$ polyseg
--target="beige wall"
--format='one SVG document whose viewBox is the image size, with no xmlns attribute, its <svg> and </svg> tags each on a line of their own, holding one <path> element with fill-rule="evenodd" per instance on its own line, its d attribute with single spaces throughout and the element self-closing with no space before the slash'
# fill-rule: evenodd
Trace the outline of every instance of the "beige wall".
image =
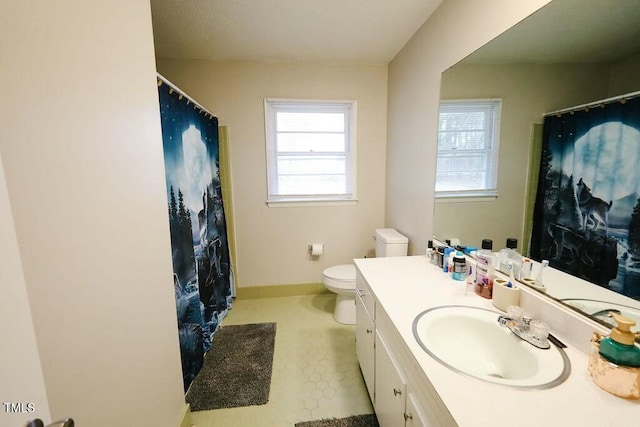
<svg viewBox="0 0 640 427">
<path fill-rule="evenodd" d="M 459 237 L 466 244 L 479 246 L 483 238 L 493 238 L 495 250 L 503 248 L 507 237 L 517 237 L 519 242 L 518 249 L 523 249 L 523 224 L 532 124 L 542 122 L 544 113 L 605 98 L 609 87 L 610 65 L 528 65 L 457 65 L 442 74 L 441 99 L 502 98 L 502 120 L 500 133 L 498 181 L 499 198 L 489 201 L 463 201 L 451 199 L 440 199 L 436 201 L 433 230 L 435 235 L 441 238 Z"/>
<path fill-rule="evenodd" d="M 323 63 L 214 62 L 158 60 L 159 72 L 219 117 L 220 123 L 229 127 L 229 151 L 232 165 L 232 181 L 237 243 L 237 263 L 236 270 L 239 287 L 285 284 L 321 283 L 322 269 L 332 265 L 351 262 L 353 258 L 365 256 L 374 249 L 373 232 L 384 225 L 384 204 L 387 65 L 338 65 Z M 263 99 L 270 98 L 335 99 L 357 100 L 357 187 L 358 203 L 354 206 L 267 207 L 266 202 L 266 173 L 264 116 Z M 307 247 L 314 242 L 324 243 L 325 253 L 316 260 L 309 258 Z"/>
<path fill-rule="evenodd" d="M 434 195 L 437 122 L 441 73 L 455 63 L 549 2 L 549 0 L 488 0 L 480 2 L 472 2 L 461 0 L 446 0 L 440 7 L 424 24 L 390 64 L 389 69 L 387 126 L 388 124 L 385 224 L 399 230 L 409 237 L 412 254 L 423 253 L 428 239 L 434 234 Z"/>
<path fill-rule="evenodd" d="M 7 247 L 13 258 L 13 282 L 1 284 L 10 287 L 24 315 L 30 307 L 51 418 L 75 417 L 77 425 L 97 427 L 121 425 L 176 426 L 184 408 L 180 360 L 173 289 L 164 173 L 149 1 L 143 0 L 32 2 L 12 1 L 0 18 L 0 46 L 5 60 L 0 70 L 3 87 L 0 97 L 0 149 L 25 286 L 21 285 L 14 244 Z M 15 396 L 41 402 L 42 382 L 34 372 L 32 396 Z M 4 200 L 0 218 L 3 230 L 12 226 Z M 24 286 L 29 298 L 29 307 L 24 306 Z M 2 401 L 14 399 L 3 390 Z M 0 424 L 5 425 L 4 413 L 0 413 Z M 2 335 L 3 346 L 12 344 Z M 13 369 L 23 368 L 14 359 Z"/>
<path fill-rule="evenodd" d="M 633 92 L 640 91 L 640 53 L 623 61 L 613 64 L 611 72 L 611 81 L 608 96 L 611 97 Z"/>
</svg>

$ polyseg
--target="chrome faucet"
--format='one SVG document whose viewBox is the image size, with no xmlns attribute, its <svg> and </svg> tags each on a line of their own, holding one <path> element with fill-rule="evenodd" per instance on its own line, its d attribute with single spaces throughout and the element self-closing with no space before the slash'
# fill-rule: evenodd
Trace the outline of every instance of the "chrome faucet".
<svg viewBox="0 0 640 427">
<path fill-rule="evenodd" d="M 615 322 L 612 318 L 611 313 L 614 313 L 620 315 L 622 311 L 615 309 L 605 309 L 601 310 L 591 314 L 591 316 L 598 318 L 598 319 L 603 321 L 612 326 L 615 326 Z"/>
<path fill-rule="evenodd" d="M 508 316 L 500 315 L 498 318 L 498 323 L 502 326 L 507 328 L 519 338 L 540 349 L 550 349 L 550 344 L 548 336 L 548 327 L 545 322 L 528 318 L 516 319 Z"/>
</svg>

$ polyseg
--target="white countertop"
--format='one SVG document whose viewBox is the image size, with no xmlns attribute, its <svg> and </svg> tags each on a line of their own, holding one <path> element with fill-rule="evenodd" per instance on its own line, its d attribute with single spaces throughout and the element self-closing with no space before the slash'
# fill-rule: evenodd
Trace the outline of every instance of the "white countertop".
<svg viewBox="0 0 640 427">
<path fill-rule="evenodd" d="M 571 376 L 559 386 L 544 390 L 520 390 L 485 382 L 459 374 L 442 365 L 423 351 L 413 336 L 412 327 L 414 318 L 426 309 L 443 305 L 466 305 L 499 311 L 490 301 L 472 293 L 464 295 L 465 282 L 454 281 L 438 267 L 428 263 L 424 256 L 356 259 L 355 264 L 366 279 L 377 300 L 384 308 L 418 364 L 424 372 L 457 423 L 460 427 L 481 426 L 503 427 L 575 426 L 640 426 L 640 401 L 631 401 L 616 397 L 599 388 L 590 378 L 587 355 L 570 345 L 565 350 L 571 362 Z M 569 345 L 572 337 L 564 336 L 553 329 L 553 322 L 548 322 L 552 325 L 551 333 Z M 546 309 L 552 318 L 552 310 L 570 310 L 551 304 Z"/>
</svg>

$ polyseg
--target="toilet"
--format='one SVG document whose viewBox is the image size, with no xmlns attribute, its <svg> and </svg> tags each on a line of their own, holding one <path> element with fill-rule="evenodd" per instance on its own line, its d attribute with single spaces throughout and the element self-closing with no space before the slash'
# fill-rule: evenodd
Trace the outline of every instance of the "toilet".
<svg viewBox="0 0 640 427">
<path fill-rule="evenodd" d="M 333 317 L 338 323 L 345 324 L 356 324 L 355 293 L 356 271 L 354 264 L 344 264 L 330 267 L 323 271 L 323 283 L 328 290 L 337 294 L 336 302 Z M 387 229 L 375 229 L 375 236 L 376 243 L 375 250 L 376 257 L 383 257 L 406 256 L 408 248 L 408 239 L 394 229 L 385 228 Z"/>
</svg>

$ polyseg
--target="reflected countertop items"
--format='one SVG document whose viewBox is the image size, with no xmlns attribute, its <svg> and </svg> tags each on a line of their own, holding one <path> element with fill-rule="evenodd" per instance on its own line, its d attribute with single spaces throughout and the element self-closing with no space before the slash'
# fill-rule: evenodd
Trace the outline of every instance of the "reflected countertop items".
<svg viewBox="0 0 640 427">
<path fill-rule="evenodd" d="M 577 309 L 588 315 L 604 322 L 611 326 L 615 326 L 615 322 L 611 317 L 609 313 L 612 311 L 617 314 L 620 314 L 635 321 L 636 325 L 631 330 L 634 332 L 640 332 L 640 309 L 633 307 L 609 301 L 596 300 L 583 298 L 566 298 L 559 301 Z"/>
<path fill-rule="evenodd" d="M 626 296 L 568 274 L 547 265 L 544 271 L 544 283 L 546 294 L 561 303 L 586 315 L 603 324 L 610 326 L 613 325 L 606 319 L 606 315 L 591 316 L 603 310 L 618 309 L 622 314 L 635 320 L 637 324 L 634 328 L 635 332 L 640 331 L 640 302 Z M 533 260 L 533 278 L 541 267 L 541 263 Z"/>
</svg>

